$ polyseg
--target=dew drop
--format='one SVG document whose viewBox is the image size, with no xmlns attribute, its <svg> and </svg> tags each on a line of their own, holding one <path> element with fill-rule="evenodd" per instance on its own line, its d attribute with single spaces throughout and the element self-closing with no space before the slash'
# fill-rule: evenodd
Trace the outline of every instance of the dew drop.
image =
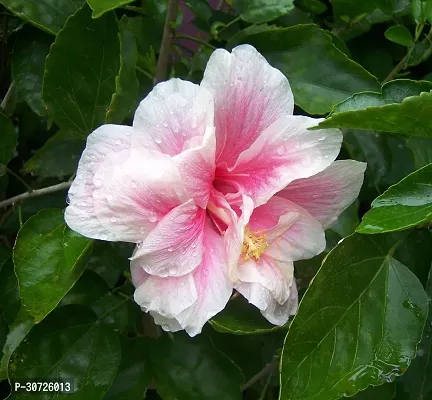
<svg viewBox="0 0 432 400">
<path fill-rule="evenodd" d="M 168 249 L 168 252 L 172 252 L 173 250 L 172 246 L 171 248 L 170 246 Z"/>
<path fill-rule="evenodd" d="M 281 145 L 283 146 L 279 146 L 276 151 L 277 151 L 277 154 L 282 155 L 284 154 L 286 150 L 285 147 L 286 146 Z"/>
<path fill-rule="evenodd" d="M 167 122 L 163 122 L 163 125 L 165 128 L 168 127 L 168 123 Z"/>
<path fill-rule="evenodd" d="M 131 133 L 128 129 L 126 132 L 126 136 L 130 136 L 131 134 Z"/>
<path fill-rule="evenodd" d="M 216 253 L 215 252 L 214 248 L 210 248 L 210 253 L 212 254 Z"/>
<path fill-rule="evenodd" d="M 140 233 L 143 234 L 146 232 L 146 229 L 143 227 L 140 228 Z"/>
<path fill-rule="evenodd" d="M 131 182 L 131 187 L 133 188 L 137 188 L 137 183 L 134 181 Z"/>
<path fill-rule="evenodd" d="M 321 197 L 319 194 L 315 194 L 311 197 L 313 197 L 313 199 L 317 199 Z"/>
<path fill-rule="evenodd" d="M 325 159 L 329 159 L 329 155 L 325 155 L 324 157 Z"/>
<path fill-rule="evenodd" d="M 152 214 L 154 215 L 150 215 L 149 217 L 149 221 L 152 222 L 156 222 L 157 218 L 156 215 Z"/>
<path fill-rule="evenodd" d="M 117 218 L 113 216 L 111 217 L 110 218 L 110 222 L 115 223 L 117 220 Z"/>
<path fill-rule="evenodd" d="M 116 145 L 119 145 L 123 142 L 119 139 L 116 139 L 115 142 Z"/>
<path fill-rule="evenodd" d="M 168 325 L 161 325 L 161 327 L 164 331 L 168 331 L 168 333 L 170 329 Z"/>
<path fill-rule="evenodd" d="M 102 234 L 100 237 L 101 240 L 107 240 L 108 236 L 106 234 Z"/>
<path fill-rule="evenodd" d="M 300 148 L 300 144 L 298 143 L 296 143 L 295 146 L 296 149 L 299 149 Z"/>
<path fill-rule="evenodd" d="M 155 137 L 154 139 L 155 143 L 160 144 L 162 143 L 162 141 L 159 137 Z"/>
<path fill-rule="evenodd" d="M 69 205 L 71 201 L 69 195 L 66 197 L 66 203 Z"/>
<path fill-rule="evenodd" d="M 173 128 L 174 133 L 175 132 L 178 132 L 179 130 L 179 128 L 175 125 Z"/>
<path fill-rule="evenodd" d="M 106 196 L 108 201 L 111 201 L 113 199 L 113 195 L 109 194 Z"/>
<path fill-rule="evenodd" d="M 175 275 L 177 272 L 177 268 L 174 267 L 170 267 L 168 272 L 169 272 L 170 275 Z"/>
<path fill-rule="evenodd" d="M 196 257 L 197 256 L 197 252 L 195 250 L 192 254 L 193 257 Z"/>
</svg>

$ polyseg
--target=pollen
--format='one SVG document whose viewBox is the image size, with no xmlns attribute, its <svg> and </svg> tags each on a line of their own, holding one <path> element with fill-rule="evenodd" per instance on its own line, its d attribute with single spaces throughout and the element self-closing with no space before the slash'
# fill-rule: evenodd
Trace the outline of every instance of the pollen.
<svg viewBox="0 0 432 400">
<path fill-rule="evenodd" d="M 261 235 L 259 231 L 250 231 L 246 226 L 244 234 L 244 238 L 242 248 L 242 254 L 245 261 L 251 259 L 255 259 L 255 261 L 259 261 L 260 258 L 268 246 L 265 235 Z"/>
</svg>

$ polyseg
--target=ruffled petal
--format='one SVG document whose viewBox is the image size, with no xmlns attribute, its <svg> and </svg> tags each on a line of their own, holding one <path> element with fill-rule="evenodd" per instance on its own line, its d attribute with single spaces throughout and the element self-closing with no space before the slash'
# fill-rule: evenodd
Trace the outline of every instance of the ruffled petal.
<svg viewBox="0 0 432 400">
<path fill-rule="evenodd" d="M 349 160 L 344 160 L 340 161 L 336 161 L 323 171 L 310 177 L 293 181 L 284 189 L 276 195 L 289 200 L 299 205 L 304 208 L 327 229 L 330 226 L 336 221 L 338 216 L 357 198 L 364 179 L 365 163 Z"/>
<path fill-rule="evenodd" d="M 336 158 L 340 150 L 342 138 L 342 133 L 337 129 L 326 129 L 315 131 L 309 131 L 308 128 L 317 124 L 320 120 L 302 116 L 285 116 L 280 118 L 264 131 L 252 145 L 249 149 L 240 154 L 234 167 L 228 168 L 218 165 L 216 172 L 216 180 L 223 181 L 237 189 L 240 193 L 244 193 L 252 198 L 256 206 L 263 204 L 276 193 L 284 188 L 293 180 L 312 176 L 328 167 Z"/>
<path fill-rule="evenodd" d="M 182 152 L 193 137 L 202 138 L 208 128 L 214 128 L 214 106 L 212 94 L 204 88 L 190 82 L 175 78 L 158 84 L 140 104 L 136 111 L 133 123 L 134 128 L 141 133 L 133 138 L 141 146 L 159 151 L 170 156 L 174 156 Z"/>
<path fill-rule="evenodd" d="M 261 310 L 261 314 L 271 323 L 280 326 L 285 325 L 288 321 L 290 315 L 295 315 L 298 309 L 298 294 L 297 287 L 295 281 L 294 281 L 290 289 L 289 297 L 287 301 L 281 305 L 277 301 L 273 300 L 265 310 Z"/>
<path fill-rule="evenodd" d="M 203 258 L 204 248 L 203 240 L 204 232 L 204 225 L 206 218 L 206 214 L 205 210 L 197 207 L 192 200 L 179 206 L 170 211 L 153 229 L 144 240 L 143 242 L 137 245 L 137 248 L 131 260 L 134 267 L 137 265 L 141 266 L 147 273 L 163 277 L 184 275 L 192 271 L 201 264 Z"/>
<path fill-rule="evenodd" d="M 223 49 L 219 49 L 213 52 L 207 65 L 201 86 L 210 90 L 215 99 L 215 121 L 217 140 L 217 162 L 224 162 L 229 166 L 234 165 L 239 154 L 250 146 L 262 132 L 281 116 L 287 114 L 292 114 L 294 105 L 293 96 L 287 78 L 278 70 L 272 67 L 256 49 L 249 45 L 242 45 L 237 47 L 230 53 Z"/>
</svg>

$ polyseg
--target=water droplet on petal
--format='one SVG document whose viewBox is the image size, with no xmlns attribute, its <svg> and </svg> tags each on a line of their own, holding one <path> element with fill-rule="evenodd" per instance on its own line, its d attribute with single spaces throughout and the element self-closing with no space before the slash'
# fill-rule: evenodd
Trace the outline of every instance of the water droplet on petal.
<svg viewBox="0 0 432 400">
<path fill-rule="evenodd" d="M 131 187 L 133 188 L 137 188 L 137 183 L 134 181 L 131 182 Z"/>
<path fill-rule="evenodd" d="M 173 250 L 172 246 L 171 248 L 170 246 L 168 249 L 168 252 L 172 252 Z"/>
<path fill-rule="evenodd" d="M 163 125 L 164 127 L 168 127 L 168 123 L 167 122 L 163 122 Z"/>
<path fill-rule="evenodd" d="M 155 143 L 159 144 L 163 143 L 162 142 L 161 138 L 157 137 L 154 138 Z"/>
<path fill-rule="evenodd" d="M 175 275 L 177 272 L 177 268 L 173 267 L 170 267 L 169 270 L 169 274 L 171 275 Z"/>
<path fill-rule="evenodd" d="M 104 234 L 103 233 L 100 237 L 101 240 L 107 240 L 108 239 L 108 235 Z"/>
<path fill-rule="evenodd" d="M 277 151 L 277 154 L 282 155 L 284 154 L 286 150 L 284 145 L 282 145 L 278 147 L 276 151 Z"/>
<path fill-rule="evenodd" d="M 315 199 L 321 198 L 322 197 L 318 194 L 314 194 L 312 197 Z"/>
<path fill-rule="evenodd" d="M 179 133 L 179 129 L 176 125 L 173 127 L 173 131 L 177 133 L 178 131 Z"/>
<path fill-rule="evenodd" d="M 170 329 L 168 325 L 161 325 L 161 327 L 164 331 L 168 331 L 169 333 Z"/>
<path fill-rule="evenodd" d="M 325 155 L 324 157 L 325 159 L 329 159 L 329 155 Z"/>
<path fill-rule="evenodd" d="M 299 143 L 295 143 L 295 148 L 298 149 L 300 148 L 300 144 Z"/>
<path fill-rule="evenodd" d="M 143 234 L 146 232 L 146 228 L 142 227 L 140 229 L 140 233 Z"/>
<path fill-rule="evenodd" d="M 210 248 L 210 253 L 212 254 L 216 253 L 215 252 L 214 248 Z"/>
<path fill-rule="evenodd" d="M 113 195 L 109 194 L 106 196 L 106 197 L 108 201 L 111 201 L 113 199 Z"/>
<path fill-rule="evenodd" d="M 71 201 L 69 195 L 68 195 L 66 199 L 66 203 L 69 205 Z"/>
<path fill-rule="evenodd" d="M 123 142 L 119 139 L 116 139 L 115 142 L 116 145 L 119 145 Z"/>
<path fill-rule="evenodd" d="M 152 222 L 156 222 L 157 218 L 158 217 L 154 214 L 153 214 L 149 216 L 149 221 Z"/>
<path fill-rule="evenodd" d="M 126 130 L 126 136 L 130 136 L 131 134 L 132 133 L 128 130 L 127 132 Z"/>
<path fill-rule="evenodd" d="M 115 223 L 117 220 L 117 218 L 113 216 L 111 217 L 110 218 L 110 222 Z"/>
</svg>

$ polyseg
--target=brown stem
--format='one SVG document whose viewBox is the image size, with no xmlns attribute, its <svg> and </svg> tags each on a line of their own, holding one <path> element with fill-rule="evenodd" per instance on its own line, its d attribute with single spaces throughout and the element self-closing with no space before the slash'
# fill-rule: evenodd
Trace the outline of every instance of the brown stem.
<svg viewBox="0 0 432 400">
<path fill-rule="evenodd" d="M 388 75 L 383 81 L 382 84 L 384 84 L 389 81 L 393 80 L 406 66 L 406 65 L 408 58 L 408 54 L 406 54 L 403 58 Z"/>
<path fill-rule="evenodd" d="M 243 392 L 244 391 L 250 387 L 255 383 L 272 371 L 278 364 L 279 360 L 278 358 L 274 358 L 273 361 L 265 365 L 264 368 L 255 375 L 250 379 L 241 387 L 241 391 Z"/>
<path fill-rule="evenodd" d="M 160 82 L 165 80 L 167 75 L 168 66 L 170 58 L 170 51 L 173 37 L 174 33 L 172 26 L 176 19 L 177 18 L 178 0 L 169 0 L 163 34 L 162 41 L 155 73 L 154 82 L 155 85 Z"/>
</svg>

